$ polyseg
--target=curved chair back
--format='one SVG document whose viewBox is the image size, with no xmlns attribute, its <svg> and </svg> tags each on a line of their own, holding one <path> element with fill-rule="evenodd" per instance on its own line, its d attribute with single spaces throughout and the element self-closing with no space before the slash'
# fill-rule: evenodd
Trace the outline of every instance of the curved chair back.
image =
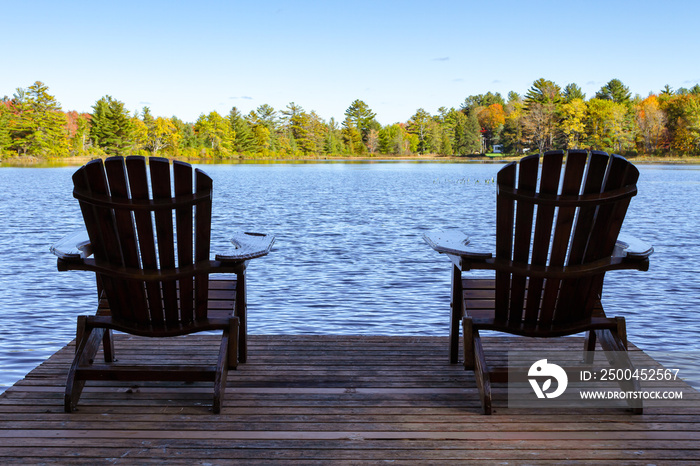
<svg viewBox="0 0 700 466">
<path fill-rule="evenodd" d="M 536 155 L 523 158 L 520 162 L 507 165 L 498 172 L 496 259 L 510 262 L 519 270 L 513 273 L 500 271 L 496 275 L 496 319 L 514 327 L 544 327 L 575 322 L 589 318 L 601 295 L 604 273 L 593 275 L 582 273 L 587 263 L 594 267 L 596 261 L 611 257 L 631 197 L 636 195 L 636 184 L 639 174 L 638 170 L 622 157 L 605 153 L 569 150 L 565 159 L 563 151 L 547 152 L 541 159 Z M 541 266 L 579 266 L 576 272 L 555 274 L 544 277 L 534 277 L 527 273 Z"/>
<path fill-rule="evenodd" d="M 98 278 L 109 302 L 112 317 L 132 327 L 171 330 L 207 317 L 208 274 L 194 272 L 194 264 L 209 260 L 211 221 L 212 181 L 205 173 L 181 162 L 171 164 L 167 159 L 151 157 L 148 161 L 143 157 L 132 156 L 127 158 L 117 157 L 91 161 L 73 175 L 74 195 L 78 200 L 93 249 L 96 264 L 102 266 L 106 272 L 98 274 Z"/>
</svg>

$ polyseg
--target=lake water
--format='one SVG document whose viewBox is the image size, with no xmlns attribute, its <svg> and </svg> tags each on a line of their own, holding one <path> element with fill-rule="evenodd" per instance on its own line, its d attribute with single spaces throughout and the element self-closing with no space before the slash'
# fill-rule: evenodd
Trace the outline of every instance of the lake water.
<svg viewBox="0 0 700 466">
<path fill-rule="evenodd" d="M 249 334 L 307 334 L 448 335 L 450 266 L 448 260 L 427 247 L 420 235 L 430 229 L 459 228 L 491 245 L 495 240 L 495 176 L 501 164 L 413 163 L 355 163 L 205 165 L 203 169 L 214 179 L 214 209 L 212 253 L 226 245 L 227 232 L 241 230 L 275 233 L 277 240 L 270 256 L 252 261 L 249 270 Z M 96 297 L 92 274 L 84 272 L 57 272 L 55 259 L 48 248 L 64 234 L 82 226 L 77 200 L 73 199 L 71 176 L 76 167 L 60 168 L 0 168 L 0 393 L 74 338 L 76 315 L 94 312 Z M 608 314 L 626 316 L 630 340 L 643 349 L 700 354 L 700 326 L 697 313 L 700 278 L 697 273 L 700 251 L 700 166 L 640 166 L 639 194 L 632 202 L 623 230 L 651 242 L 655 248 L 649 272 L 623 271 L 608 273 L 603 301 Z"/>
</svg>

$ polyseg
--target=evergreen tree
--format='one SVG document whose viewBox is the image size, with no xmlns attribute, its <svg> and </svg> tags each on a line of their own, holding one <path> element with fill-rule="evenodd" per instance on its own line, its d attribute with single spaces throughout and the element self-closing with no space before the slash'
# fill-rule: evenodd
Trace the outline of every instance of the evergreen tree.
<svg viewBox="0 0 700 466">
<path fill-rule="evenodd" d="M 379 129 L 380 125 L 374 119 L 376 115 L 363 100 L 356 99 L 346 110 L 345 114 L 346 118 L 343 124 L 351 132 L 352 128 L 358 130 L 361 136 L 361 141 L 366 144 L 369 131 L 372 129 Z"/>
<path fill-rule="evenodd" d="M 432 145 L 430 128 L 432 121 L 430 114 L 421 107 L 411 118 L 408 123 L 407 127 L 410 134 L 415 134 L 418 138 L 418 151 L 421 155 L 427 152 L 431 152 L 431 145 Z"/>
<path fill-rule="evenodd" d="M 342 134 L 334 118 L 331 118 L 327 126 L 327 132 L 325 133 L 323 145 L 324 151 L 328 155 L 341 154 L 347 152 L 347 147 L 343 143 Z"/>
<path fill-rule="evenodd" d="M 12 110 L 8 118 L 9 136 L 11 140 L 10 147 L 21 154 L 41 156 L 64 156 L 68 154 L 68 143 L 67 120 L 55 98 L 48 93 L 48 86 L 38 80 L 26 90 L 18 89 L 11 103 Z"/>
<path fill-rule="evenodd" d="M 253 130 L 254 139 L 258 150 L 262 150 L 274 152 L 278 150 L 279 145 L 278 138 L 278 121 L 275 109 L 267 104 L 263 104 L 249 114 L 247 118 Z"/>
<path fill-rule="evenodd" d="M 505 102 L 501 94 L 497 92 L 494 94 L 489 91 L 485 94 L 473 95 L 466 98 L 462 106 L 462 110 L 468 109 L 472 109 L 480 107 L 487 107 L 491 105 L 496 104 L 505 105 Z"/>
<path fill-rule="evenodd" d="M 234 151 L 239 154 L 251 152 L 255 149 L 255 145 L 252 128 L 247 120 L 242 115 L 235 105 L 231 110 L 228 116 L 232 131 L 235 135 L 233 146 Z"/>
<path fill-rule="evenodd" d="M 123 103 L 107 95 L 98 100 L 93 107 L 90 132 L 94 145 L 98 146 L 104 150 L 108 155 L 128 155 L 134 146 L 134 125 Z"/>
<path fill-rule="evenodd" d="M 532 87 L 528 91 L 525 96 L 525 106 L 528 110 L 533 103 L 545 104 L 557 104 L 562 100 L 561 89 L 558 85 L 551 81 L 540 78 L 534 82 Z"/>
<path fill-rule="evenodd" d="M 630 104 L 631 94 L 628 87 L 623 84 L 619 79 L 612 79 L 596 93 L 596 98 L 603 100 L 610 100 L 614 102 L 628 105 Z"/>
<path fill-rule="evenodd" d="M 585 100 L 585 93 L 583 93 L 581 88 L 575 83 L 572 83 L 567 85 L 564 89 L 563 93 L 563 99 L 565 103 L 569 103 L 575 99 L 579 99 L 583 101 Z"/>
<path fill-rule="evenodd" d="M 454 116 L 455 121 L 454 130 L 454 140 L 453 149 L 455 154 L 460 155 L 467 155 L 480 152 L 481 148 L 481 129 L 475 111 L 468 110 L 460 112 L 455 111 Z"/>
</svg>

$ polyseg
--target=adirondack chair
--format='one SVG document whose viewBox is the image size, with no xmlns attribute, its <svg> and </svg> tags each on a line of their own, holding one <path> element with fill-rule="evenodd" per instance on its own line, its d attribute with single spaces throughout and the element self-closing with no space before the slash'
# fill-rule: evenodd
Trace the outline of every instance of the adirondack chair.
<svg viewBox="0 0 700 466">
<path fill-rule="evenodd" d="M 605 153 L 570 150 L 546 152 L 541 160 L 538 155 L 528 156 L 501 169 L 497 177 L 497 214 L 495 254 L 472 246 L 467 236 L 460 232 L 449 231 L 425 233 L 424 240 L 435 250 L 448 256 L 453 263 L 450 344 L 450 363 L 458 363 L 460 322 L 464 333 L 464 364 L 466 369 L 474 370 L 484 414 L 491 414 L 491 382 L 507 381 L 507 372 L 488 369 L 478 331 L 490 330 L 528 337 L 554 337 L 587 332 L 585 351 L 594 351 L 597 337 L 604 350 L 614 355 L 615 363 L 630 368 L 624 317 L 607 318 L 600 301 L 605 271 L 620 269 L 647 270 L 653 247 L 639 240 L 619 235 L 630 200 L 637 192 L 638 169 L 622 157 Z M 462 272 L 474 269 L 495 270 L 495 279 L 462 278 Z M 638 384 L 624 382 L 623 389 L 638 390 Z M 633 401 L 634 412 L 641 413 L 641 401 Z"/>
<path fill-rule="evenodd" d="M 268 254 L 275 237 L 242 232 L 233 237 L 231 250 L 210 260 L 210 238 L 212 207 L 212 180 L 203 172 L 185 163 L 176 162 L 171 165 L 167 159 L 151 157 L 148 162 L 142 157 L 112 157 L 105 160 L 92 160 L 73 175 L 74 197 L 78 199 L 87 231 L 70 234 L 53 246 L 52 250 L 58 257 L 58 270 L 84 270 L 97 273 L 99 303 L 96 315 L 78 317 L 75 357 L 69 371 L 65 393 L 65 412 L 75 410 L 86 380 L 181 381 L 214 381 L 213 413 L 220 412 L 226 386 L 227 371 L 246 359 L 246 315 L 245 272 L 248 260 Z M 217 363 L 211 366 L 115 365 L 112 330 L 148 337 L 170 337 L 205 331 L 222 330 L 222 337 Z M 209 280 L 209 273 L 236 273 L 236 280 Z M 102 340 L 105 364 L 92 363 Z M 212 296 L 226 295 L 226 302 Z"/>
</svg>

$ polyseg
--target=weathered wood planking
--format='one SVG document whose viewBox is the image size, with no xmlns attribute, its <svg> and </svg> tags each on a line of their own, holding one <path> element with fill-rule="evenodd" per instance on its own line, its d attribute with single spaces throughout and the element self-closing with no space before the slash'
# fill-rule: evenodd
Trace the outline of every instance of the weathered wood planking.
<svg viewBox="0 0 700 466">
<path fill-rule="evenodd" d="M 96 464 L 153 464 L 229 464 L 233 461 L 248 464 L 373 464 L 383 461 L 414 464 L 459 463 L 470 461 L 522 463 L 607 463 L 630 464 L 665 463 L 692 464 L 700 460 L 700 395 L 696 392 L 676 409 L 647 408 L 641 417 L 622 409 L 535 412 L 525 409 L 506 409 L 505 386 L 495 386 L 494 416 L 482 416 L 473 373 L 448 363 L 448 338 L 429 337 L 336 336 L 251 336 L 248 362 L 228 374 L 227 396 L 220 416 L 211 414 L 211 384 L 89 382 L 76 412 L 63 414 L 63 388 L 74 345 L 67 345 L 0 397 L 0 464 Z M 181 346 L 187 347 L 185 363 L 208 363 L 217 350 L 217 336 L 197 335 L 166 339 L 147 339 L 118 334 L 114 341 L 119 362 L 138 362 L 145 353 L 158 354 L 160 364 L 183 364 Z M 531 349 L 556 347 L 581 349 L 582 338 L 544 340 L 495 337 L 483 339 L 492 361 L 505 361 L 508 347 L 525 344 Z"/>
</svg>

